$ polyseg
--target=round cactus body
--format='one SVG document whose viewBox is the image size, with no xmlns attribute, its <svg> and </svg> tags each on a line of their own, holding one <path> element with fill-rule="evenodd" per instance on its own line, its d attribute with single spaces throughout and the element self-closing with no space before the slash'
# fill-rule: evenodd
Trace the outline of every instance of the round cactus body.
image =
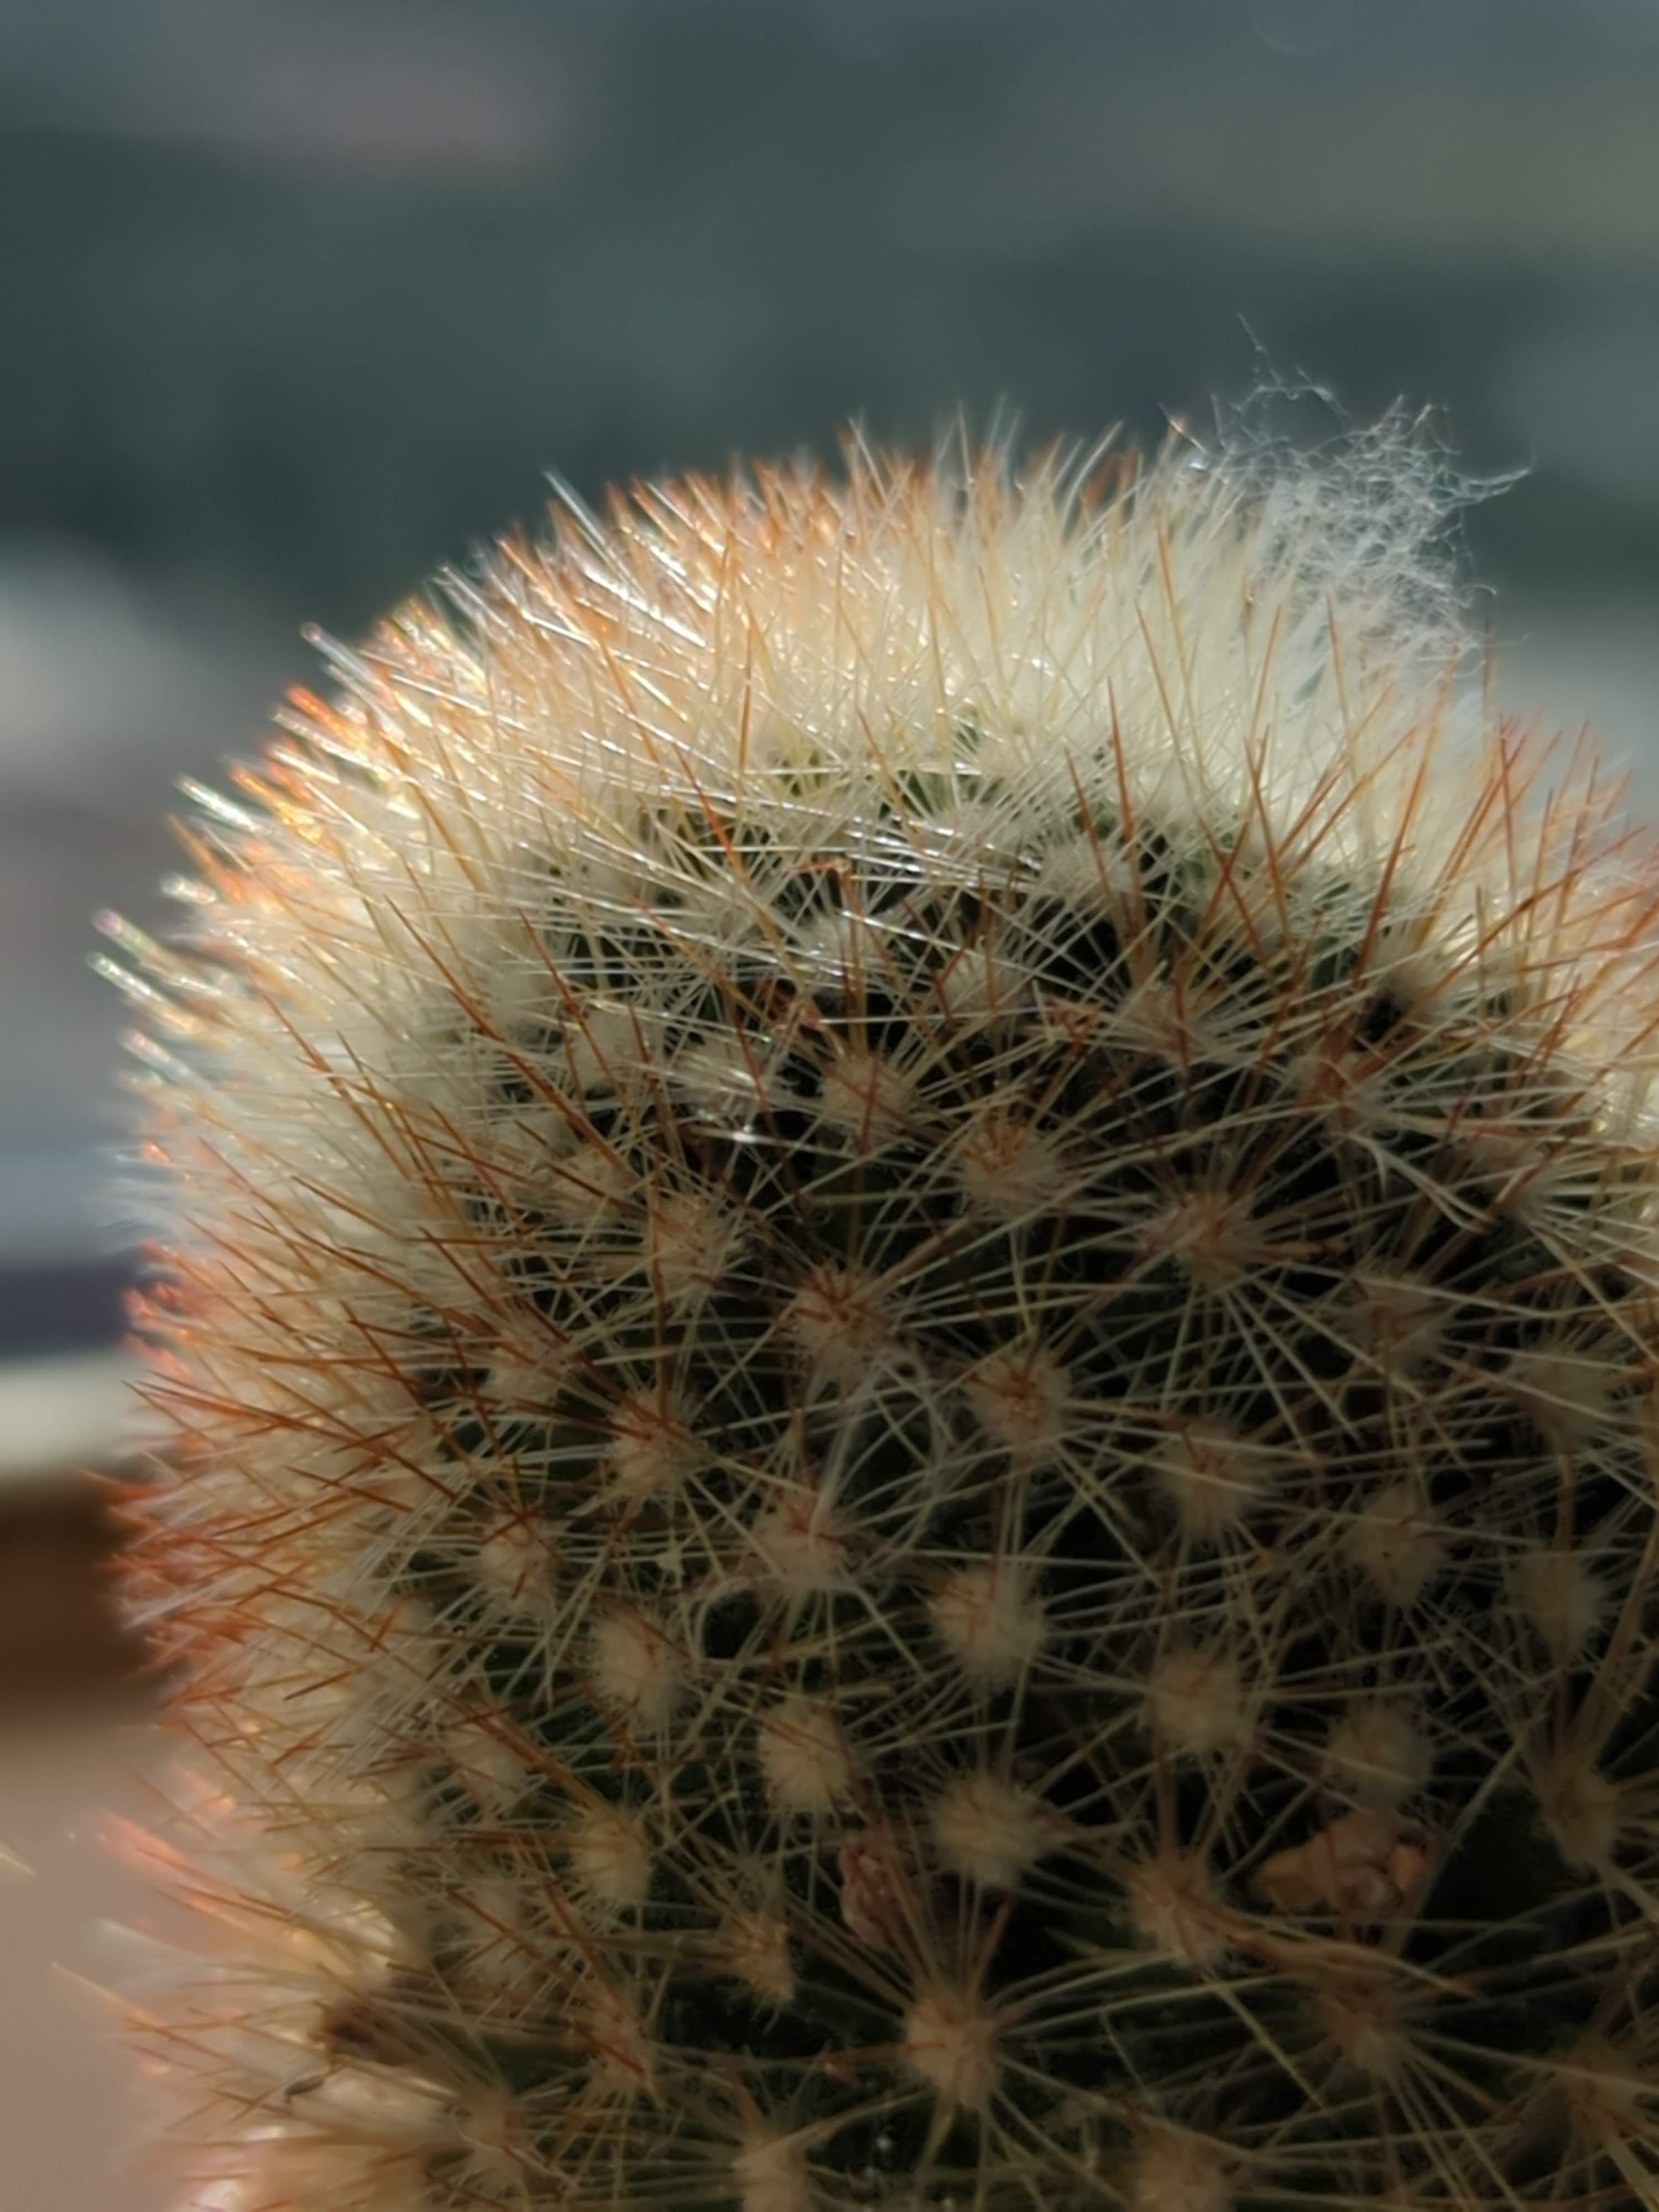
<svg viewBox="0 0 1659 2212">
<path fill-rule="evenodd" d="M 186 948 L 143 945 L 152 1146 L 173 1174 L 174 1222 L 143 1322 L 173 1437 L 138 1555 L 194 1750 L 165 1859 L 216 1929 L 143 2002 L 197 2204 L 221 2212 L 462 2212 L 462 2208 L 1211 2212 L 1484 2205 L 1628 2212 L 1659 2199 L 1659 1703 L 1653 1698 L 1658 1135 L 1650 1117 L 1656 906 L 1589 765 L 1525 743 L 1457 682 L 1458 633 L 1404 523 L 1369 479 L 1399 454 L 1275 477 L 1175 449 L 1138 473 L 986 459 L 649 488 L 393 617 L 199 829 Z"/>
</svg>

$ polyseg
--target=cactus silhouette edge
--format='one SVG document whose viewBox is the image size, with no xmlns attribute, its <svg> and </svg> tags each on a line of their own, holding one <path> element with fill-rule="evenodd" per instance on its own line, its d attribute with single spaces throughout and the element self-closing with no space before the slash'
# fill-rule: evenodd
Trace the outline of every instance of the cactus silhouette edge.
<svg viewBox="0 0 1659 2212">
<path fill-rule="evenodd" d="M 469 2207 L 1250 2212 L 1482 2205 L 1626 2212 L 1659 2199 L 1659 1701 L 1654 1697 L 1659 872 L 1587 750 L 1546 745 L 1489 709 L 1435 547 L 1433 488 L 1410 441 L 1385 431 L 1322 460 L 941 453 L 645 486 L 443 581 L 332 664 L 331 696 L 296 693 L 264 761 L 198 804 L 177 943 L 110 924 L 141 1011 L 144 1142 L 168 1215 L 138 1318 L 162 1443 L 132 1559 L 184 1748 L 165 1832 L 132 1845 L 203 1927 L 131 2000 L 173 2167 L 211 2212 L 460 2212 Z"/>
</svg>

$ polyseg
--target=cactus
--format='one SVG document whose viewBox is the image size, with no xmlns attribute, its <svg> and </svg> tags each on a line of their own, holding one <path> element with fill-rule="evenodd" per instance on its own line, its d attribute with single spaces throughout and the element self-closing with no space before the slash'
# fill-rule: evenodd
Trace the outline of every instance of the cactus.
<svg viewBox="0 0 1659 2212">
<path fill-rule="evenodd" d="M 172 1222 L 140 1319 L 169 1437 L 133 1558 L 191 1752 L 153 1866 L 204 1926 L 133 2001 L 193 2204 L 222 2212 L 459 2212 L 470 2207 L 1180 2212 L 1481 2205 L 1624 2212 L 1659 2201 L 1659 1705 L 1654 1698 L 1655 935 L 1659 882 L 1591 760 L 1500 724 L 1462 674 L 1462 618 L 1431 540 L 1439 510 L 1417 448 L 1386 434 L 1315 465 L 1170 449 L 1148 461 L 940 455 L 642 488 L 404 609 L 292 712 L 238 801 L 200 793 L 190 927 L 168 947 L 114 923 L 143 1012 L 148 1153 L 167 1171 Z"/>
</svg>

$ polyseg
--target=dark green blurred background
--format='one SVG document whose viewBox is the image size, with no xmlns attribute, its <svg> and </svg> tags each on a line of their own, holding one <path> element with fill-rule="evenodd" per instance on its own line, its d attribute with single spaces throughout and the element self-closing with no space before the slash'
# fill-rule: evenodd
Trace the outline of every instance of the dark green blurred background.
<svg viewBox="0 0 1659 2212">
<path fill-rule="evenodd" d="M 1648 700 L 1659 660 L 1659 0 L 7 0 L 0 13 L 0 1354 L 61 1350 L 112 1334 L 118 1261 L 96 1147 L 108 1138 L 120 1012 L 85 965 L 98 904 L 157 921 L 171 778 L 252 746 L 280 685 L 307 670 L 301 622 L 350 633 L 444 558 L 540 504 L 549 467 L 591 495 L 617 475 L 833 442 L 850 415 L 884 437 L 922 438 L 958 403 L 981 423 L 1004 404 L 1035 437 L 1210 417 L 1272 373 L 1325 384 L 1349 417 L 1429 402 L 1468 470 L 1529 474 L 1468 520 L 1471 566 L 1500 586 L 1508 700 L 1553 718 L 1592 717 L 1659 794 Z"/>
</svg>

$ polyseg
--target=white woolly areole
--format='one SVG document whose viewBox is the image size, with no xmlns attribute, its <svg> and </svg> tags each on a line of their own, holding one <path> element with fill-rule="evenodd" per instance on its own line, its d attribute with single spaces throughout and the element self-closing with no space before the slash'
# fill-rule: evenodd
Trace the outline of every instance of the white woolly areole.
<svg viewBox="0 0 1659 2212">
<path fill-rule="evenodd" d="M 684 1671 L 683 1657 L 668 1632 L 645 1611 L 629 1607 L 608 1613 L 594 1626 L 592 1664 L 596 1693 L 602 1703 L 615 1707 L 646 1729 L 658 1729 L 668 1719 L 681 1692 Z"/>
<path fill-rule="evenodd" d="M 571 1873 L 586 1896 L 602 1907 L 621 1909 L 642 1904 L 649 1889 L 652 1855 L 640 1821 L 618 1807 L 599 1804 L 585 1812 L 574 1828 L 568 1844 Z"/>
<path fill-rule="evenodd" d="M 1601 1622 L 1609 1605 L 1609 1590 L 1587 1559 L 1573 1552 L 1534 1546 L 1520 1555 L 1512 1566 L 1512 1583 L 1519 1605 L 1555 1656 L 1565 1663 L 1578 1659 Z"/>
<path fill-rule="evenodd" d="M 1212 1870 L 1203 1856 L 1165 1850 L 1131 1868 L 1125 1884 L 1131 1922 L 1136 1939 L 1164 1959 L 1187 1971 L 1201 1972 L 1213 1968 L 1225 1954 L 1229 1938 L 1229 1919 L 1216 1894 Z"/>
<path fill-rule="evenodd" d="M 757 1907 L 731 1913 L 721 1923 L 717 1956 L 721 1967 L 771 2005 L 787 2003 L 795 1989 L 795 1975 L 790 1955 L 788 1923 L 781 1911 L 770 1908 Z"/>
<path fill-rule="evenodd" d="M 907 2013 L 903 2025 L 902 2051 L 909 2068 L 936 2093 L 942 2106 L 981 2111 L 990 2104 L 999 2081 L 999 2024 L 994 2014 L 980 1996 L 969 1990 L 938 1986 L 924 1990 Z"/>
<path fill-rule="evenodd" d="M 1182 1527 L 1196 1540 L 1215 1541 L 1240 1527 L 1249 1516 L 1274 1473 L 1273 1456 L 1224 1422 L 1202 1418 L 1188 1420 L 1158 1444 L 1153 1457 L 1158 1480 L 1176 1508 Z"/>
<path fill-rule="evenodd" d="M 1383 1698 L 1358 1700 L 1331 1731 L 1328 1754 L 1334 1778 L 1361 1802 L 1391 1806 L 1414 1794 L 1428 1781 L 1433 1763 L 1433 1747 L 1417 1716 L 1407 1705 Z"/>
<path fill-rule="evenodd" d="M 1252 1731 L 1251 1701 L 1239 1662 L 1231 1653 L 1215 1647 L 1176 1646 L 1160 1656 L 1152 1667 L 1147 1680 L 1147 1717 L 1158 1738 L 1174 1752 L 1192 1754 L 1240 1751 L 1247 1746 Z"/>
<path fill-rule="evenodd" d="M 1231 2212 L 1236 2201 L 1225 2165 L 1209 2143 L 1164 2136 L 1149 2142 L 1134 2158 L 1127 2179 L 1127 2203 L 1133 2212 Z"/>
<path fill-rule="evenodd" d="M 778 1504 L 762 1513 L 753 1524 L 752 1539 L 756 1572 L 763 1581 L 787 1596 L 797 1597 L 841 1588 L 845 1580 L 849 1553 L 849 1531 L 831 1496 L 819 1486 L 803 1486 L 788 1492 Z"/>
<path fill-rule="evenodd" d="M 935 1630 L 966 1676 L 987 1686 L 999 1686 L 1018 1677 L 1041 1650 L 1045 1637 L 1045 1608 L 1029 1572 L 1017 1563 L 988 1560 L 971 1563 L 949 1574 L 935 1593 L 928 1607 Z"/>
<path fill-rule="evenodd" d="M 744 2142 L 733 2158 L 733 2173 L 742 2212 L 810 2212 L 815 2198 L 807 2168 L 807 2146 L 799 2137 L 759 2132 Z"/>
<path fill-rule="evenodd" d="M 1060 1840 L 1063 1831 L 1051 1809 L 1031 1791 L 988 1771 L 959 1777 L 941 1791 L 931 1809 L 933 1837 L 943 1862 L 956 1874 L 989 1890 L 1008 1889 Z"/>
<path fill-rule="evenodd" d="M 990 1355 L 970 1371 L 965 1381 L 966 1394 L 975 1413 L 990 1438 L 1007 1450 L 1019 1463 L 1033 1464 L 1052 1456 L 1063 1445 L 1067 1426 L 1068 1385 L 1065 1369 L 1043 1346 L 1011 1346 Z"/>
<path fill-rule="evenodd" d="M 555 1555 L 550 1533 L 532 1511 L 521 1510 L 486 1524 L 477 1538 L 475 1564 L 477 1580 L 491 1601 L 512 1614 L 533 1614 L 547 1602 L 549 1572 Z"/>
<path fill-rule="evenodd" d="M 759 1728 L 759 1756 L 769 1790 L 780 1810 L 797 1814 L 826 1814 L 848 1795 L 855 1770 L 852 1753 L 831 1708 L 821 1700 L 794 1696 L 764 1714 Z"/>
<path fill-rule="evenodd" d="M 1376 1589 L 1393 1602 L 1403 1606 L 1414 1602 L 1444 1566 L 1449 1546 L 1439 1516 L 1409 1483 L 1390 1483 L 1357 1511 L 1344 1533 L 1346 1551 Z"/>
</svg>

